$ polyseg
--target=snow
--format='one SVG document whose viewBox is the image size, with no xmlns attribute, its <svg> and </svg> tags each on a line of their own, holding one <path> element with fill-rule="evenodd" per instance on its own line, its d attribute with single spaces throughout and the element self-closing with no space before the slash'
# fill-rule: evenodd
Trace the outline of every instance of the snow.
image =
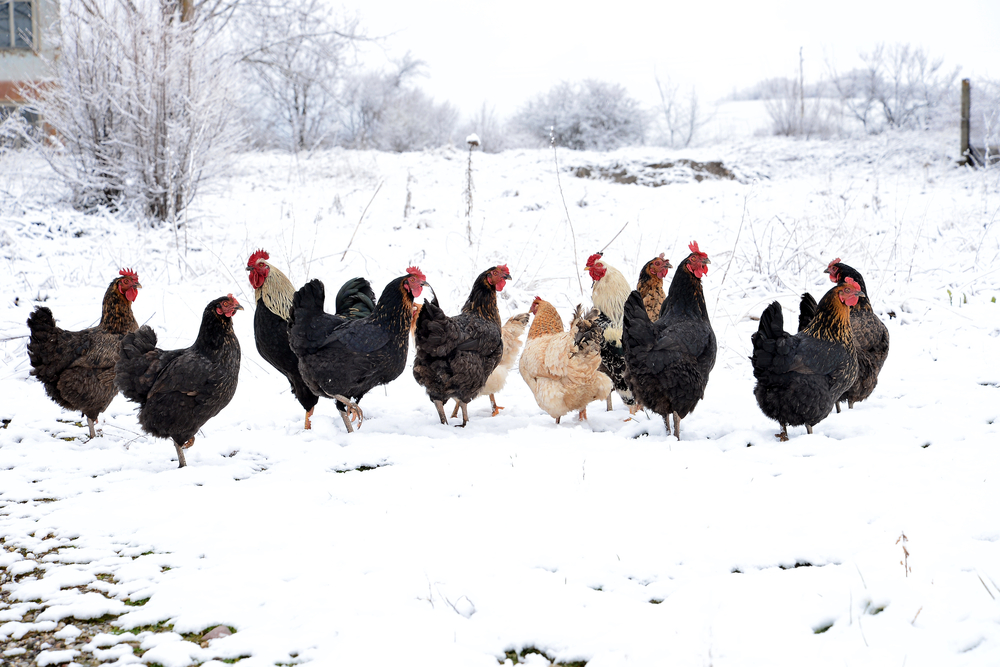
<svg viewBox="0 0 1000 667">
<path fill-rule="evenodd" d="M 570 661 L 606 665 L 994 665 L 1000 662 L 1000 522 L 996 510 L 1000 365 L 999 174 L 955 167 L 955 136 L 889 133 L 876 138 L 816 142 L 761 138 L 684 151 L 631 149 L 610 154 L 559 152 L 561 194 L 550 150 L 476 154 L 471 247 L 465 214 L 466 152 L 460 147 L 402 155 L 348 151 L 240 156 L 232 173 L 201 195 L 179 233 L 67 209 L 58 184 L 38 177 L 39 164 L 16 154 L 0 159 L 1 256 L 0 357 L 0 457 L 0 560 L 12 606 L 0 610 L 4 642 L 106 614 L 146 651 L 141 660 L 168 665 L 239 659 L 239 663 L 498 665 L 514 650 L 523 664 Z M 663 251 L 677 265 L 694 239 L 713 261 L 703 284 L 720 350 L 704 399 L 673 439 L 655 414 L 630 421 L 617 397 L 613 413 L 592 404 L 587 423 L 568 417 L 559 425 L 541 411 L 515 371 L 497 399 L 506 408 L 493 419 L 485 397 L 472 404 L 467 428 L 444 427 L 410 371 L 364 398 L 364 426 L 349 436 L 330 401 L 320 401 L 309 432 L 285 380 L 259 357 L 253 342 L 253 296 L 243 268 L 251 252 L 262 246 L 297 286 L 318 276 L 332 289 L 357 274 L 370 278 L 376 292 L 411 265 L 420 266 L 449 314 L 457 311 L 482 268 L 507 262 L 513 277 L 498 300 L 504 321 L 541 295 L 564 313 L 590 295 L 577 281 L 585 259 L 627 224 L 603 258 L 634 280 L 642 263 Z M 234 401 L 203 428 L 180 471 L 170 443 L 141 433 L 132 404 L 118 396 L 98 423 L 104 435 L 88 443 L 78 415 L 62 411 L 28 373 L 25 319 L 40 297 L 67 329 L 96 324 L 104 288 L 122 266 L 135 267 L 143 287 L 133 309 L 168 348 L 192 343 L 206 302 L 231 291 L 247 309 L 233 320 L 245 355 Z M 891 337 L 891 352 L 872 398 L 780 443 L 753 399 L 749 338 L 765 305 L 778 298 L 792 323 L 801 291 L 821 295 L 830 285 L 821 269 L 835 256 L 860 270 Z M 739 179 L 682 179 L 656 188 L 572 177 L 576 166 L 656 164 L 666 160 L 722 161 Z M 100 660 L 139 661 L 121 638 L 101 634 L 82 648 Z M 221 625 L 235 630 L 204 648 L 185 638 Z M 20 622 L 34 600 L 40 623 Z"/>
</svg>

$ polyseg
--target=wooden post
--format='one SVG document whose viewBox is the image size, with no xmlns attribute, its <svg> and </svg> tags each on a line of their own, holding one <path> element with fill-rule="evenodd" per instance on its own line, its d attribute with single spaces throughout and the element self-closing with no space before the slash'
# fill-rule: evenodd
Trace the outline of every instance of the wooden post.
<svg viewBox="0 0 1000 667">
<path fill-rule="evenodd" d="M 960 142 L 961 158 L 959 162 L 966 165 L 975 166 L 970 148 L 970 96 L 970 79 L 966 78 L 962 80 L 961 119 Z"/>
</svg>

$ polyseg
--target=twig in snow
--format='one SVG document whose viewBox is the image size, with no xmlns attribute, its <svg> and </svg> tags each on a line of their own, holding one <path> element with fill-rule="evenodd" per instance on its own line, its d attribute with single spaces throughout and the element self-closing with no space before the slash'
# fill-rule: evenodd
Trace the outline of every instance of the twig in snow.
<svg viewBox="0 0 1000 667">
<path fill-rule="evenodd" d="M 561 198 L 570 228 L 573 242 L 573 258 L 572 267 L 577 267 L 578 256 L 575 232 L 570 215 L 561 184 L 556 146 L 554 134 L 554 125 L 550 129 L 550 142 L 552 146 L 557 182 Z M 582 282 L 582 271 L 575 271 L 579 286 L 581 297 L 584 293 Z"/>
<path fill-rule="evenodd" d="M 742 228 L 746 218 L 748 197 L 752 194 L 754 184 L 758 181 L 755 179 L 751 184 L 749 191 L 745 193 L 740 225 L 738 229 L 730 259 L 725 270 L 718 289 L 716 303 L 713 312 L 713 319 L 716 314 L 723 287 L 727 276 L 736 254 L 736 250 L 739 240 Z"/>
<path fill-rule="evenodd" d="M 602 253 L 611 245 L 618 236 L 622 233 L 629 223 L 628 220 L 619 231 L 619 232 L 615 234 L 613 238 L 598 252 Z"/>
<path fill-rule="evenodd" d="M 977 576 L 991 598 L 995 600 L 996 599 L 992 592 L 991 592 L 986 584 L 983 580 L 981 576 L 977 573 Z"/>
<path fill-rule="evenodd" d="M 384 181 L 381 181 L 373 194 L 371 199 L 368 203 L 363 211 L 358 223 L 346 248 L 341 257 L 341 262 L 343 262 L 356 234 L 362 223 L 368 209 L 374 200 L 383 185 Z"/>
</svg>

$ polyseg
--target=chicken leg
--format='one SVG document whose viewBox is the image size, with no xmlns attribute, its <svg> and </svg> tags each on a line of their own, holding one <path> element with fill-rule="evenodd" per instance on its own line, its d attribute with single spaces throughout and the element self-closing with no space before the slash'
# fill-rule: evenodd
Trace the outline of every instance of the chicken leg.
<svg viewBox="0 0 1000 667">
<path fill-rule="evenodd" d="M 781 432 L 774 435 L 778 440 L 782 442 L 787 442 L 788 440 L 787 428 L 787 424 L 783 423 L 780 423 L 781 427 Z"/>
<path fill-rule="evenodd" d="M 87 422 L 89 429 L 89 435 L 90 439 L 96 438 L 95 425 L 95 421 L 88 416 L 87 418 Z"/>
<path fill-rule="evenodd" d="M 468 403 L 463 401 L 459 401 L 459 405 L 462 411 L 463 420 L 462 424 L 455 426 L 465 427 L 469 420 L 468 415 Z"/>
<path fill-rule="evenodd" d="M 680 442 L 680 426 L 681 418 L 676 411 L 673 414 L 674 434 Z"/>
<path fill-rule="evenodd" d="M 178 458 L 179 463 L 178 468 L 186 467 L 186 460 L 184 450 L 193 446 L 195 439 L 194 435 L 183 444 L 178 444 L 175 440 L 175 448 Z"/>
<path fill-rule="evenodd" d="M 489 395 L 493 410 L 492 415 L 494 417 L 498 415 L 500 410 L 505 409 L 504 406 L 498 406 L 495 400 L 494 394 L 490 393 L 492 394 Z"/>
<path fill-rule="evenodd" d="M 307 430 L 311 430 L 311 417 L 313 414 L 315 407 L 306 412 L 305 416 L 304 429 Z"/>
<path fill-rule="evenodd" d="M 440 420 L 443 425 L 447 425 L 448 421 L 445 413 L 442 401 L 437 400 L 433 401 L 433 402 L 437 410 Z M 459 407 L 457 402 L 455 409 L 456 414 Z"/>
</svg>

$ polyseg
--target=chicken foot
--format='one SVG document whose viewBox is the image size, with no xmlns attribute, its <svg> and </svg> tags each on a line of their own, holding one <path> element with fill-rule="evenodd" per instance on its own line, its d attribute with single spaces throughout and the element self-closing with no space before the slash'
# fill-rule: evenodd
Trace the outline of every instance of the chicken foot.
<svg viewBox="0 0 1000 667">
<path fill-rule="evenodd" d="M 673 417 L 674 433 L 679 442 L 680 440 L 680 426 L 681 418 L 676 411 L 672 413 Z"/>
<path fill-rule="evenodd" d="M 311 416 L 313 415 L 315 407 L 306 412 L 305 416 L 304 429 L 307 430 L 311 430 Z"/>
<path fill-rule="evenodd" d="M 357 403 L 340 394 L 331 396 L 338 401 L 338 409 L 349 433 L 354 432 L 354 428 L 352 423 L 357 417 L 359 430 L 364 418 L 363 412 Z M 347 410 L 340 410 L 340 404 L 343 404 Z"/>
<path fill-rule="evenodd" d="M 781 432 L 774 435 L 778 440 L 782 442 L 787 442 L 788 440 L 787 428 L 787 424 L 781 422 Z"/>
<path fill-rule="evenodd" d="M 606 401 L 607 399 L 607 411 L 613 411 L 612 397 L 614 393 L 614 389 L 612 389 L 612 390 L 608 395 Z"/>
<path fill-rule="evenodd" d="M 95 421 L 88 416 L 87 418 L 87 422 L 89 429 L 89 436 L 91 440 L 96 437 L 95 425 Z"/>
<path fill-rule="evenodd" d="M 186 467 L 186 459 L 184 454 L 184 450 L 193 446 L 195 439 L 194 435 L 183 444 L 174 443 L 179 463 L 178 468 Z"/>
<path fill-rule="evenodd" d="M 462 411 L 463 420 L 462 424 L 455 426 L 465 427 L 469 420 L 468 415 L 468 403 L 459 400 L 459 405 Z"/>
<path fill-rule="evenodd" d="M 495 400 L 495 396 L 492 393 L 489 395 L 493 410 L 492 415 L 490 415 L 494 417 L 498 415 L 500 410 L 505 409 L 504 406 L 498 406 Z"/>
</svg>

